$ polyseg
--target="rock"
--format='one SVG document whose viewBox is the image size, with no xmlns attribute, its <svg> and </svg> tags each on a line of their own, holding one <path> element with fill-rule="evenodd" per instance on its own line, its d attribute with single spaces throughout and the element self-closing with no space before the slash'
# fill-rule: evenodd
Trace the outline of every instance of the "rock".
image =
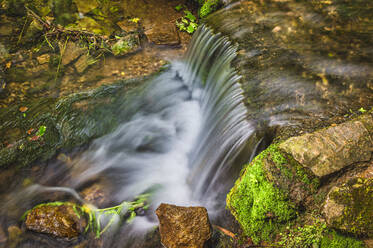
<svg viewBox="0 0 373 248">
<path fill-rule="evenodd" d="M 372 122 L 372 116 L 366 115 L 364 121 L 357 119 L 318 131 L 313 133 L 291 138 L 280 145 L 280 148 L 286 153 L 290 154 L 296 160 L 305 167 L 309 168 L 317 177 L 322 177 L 338 171 L 354 163 L 359 162 L 368 161 L 370 160 L 373 147 L 373 141 L 367 128 L 364 124 Z"/>
<path fill-rule="evenodd" d="M 145 31 L 145 35 L 147 36 L 149 42 L 158 45 L 168 45 L 172 46 L 181 44 L 180 43 L 180 38 L 178 33 L 174 24 L 160 24 L 156 26 L 149 29 Z"/>
<path fill-rule="evenodd" d="M 83 55 L 79 57 L 79 59 L 75 62 L 74 66 L 78 73 L 80 74 L 82 73 L 88 68 L 89 64 L 89 55 L 85 54 L 83 54 Z"/>
<path fill-rule="evenodd" d="M 80 57 L 84 52 L 84 48 L 79 47 L 76 43 L 72 42 L 68 42 L 66 45 L 65 49 L 63 49 L 63 44 L 60 48 L 63 53 L 61 63 L 65 66 L 69 64 L 73 61 Z"/>
<path fill-rule="evenodd" d="M 258 243 L 277 231 L 276 230 L 276 225 L 286 222 L 296 217 L 296 210 L 302 206 L 305 199 L 317 190 L 318 184 L 317 178 L 313 178 L 304 168 L 291 158 L 281 153 L 278 144 L 273 144 L 262 152 L 249 164 L 245 166 L 234 186 L 229 193 L 227 197 L 227 206 L 233 215 L 242 227 L 244 234 L 252 239 L 254 243 Z"/>
<path fill-rule="evenodd" d="M 124 55 L 135 51 L 139 49 L 140 47 L 140 42 L 139 38 L 137 34 L 130 34 L 120 39 L 112 46 L 112 50 L 115 56 L 116 55 Z"/>
<path fill-rule="evenodd" d="M 8 227 L 8 233 L 9 241 L 12 242 L 17 243 L 20 239 L 20 235 L 22 234 L 22 230 L 18 227 L 14 225 Z"/>
<path fill-rule="evenodd" d="M 333 187 L 328 194 L 323 207 L 323 213 L 326 219 L 328 226 L 334 228 L 359 236 L 364 236 L 373 237 L 373 178 L 367 178 L 355 177 L 340 186 Z"/>
<path fill-rule="evenodd" d="M 40 65 L 44 64 L 49 63 L 50 57 L 50 55 L 48 54 L 44 54 L 40 56 L 39 56 L 36 58 L 38 62 Z"/>
<path fill-rule="evenodd" d="M 114 30 L 111 26 L 107 25 L 102 25 L 95 20 L 95 19 L 85 16 L 77 21 L 77 27 L 83 30 L 84 30 L 100 35 L 110 35 L 112 34 Z"/>
<path fill-rule="evenodd" d="M 72 238 L 76 237 L 83 232 L 86 225 L 86 221 L 82 214 L 77 215 L 76 211 L 80 211 L 73 208 L 72 205 L 42 205 L 36 207 L 30 211 L 27 215 L 25 223 L 27 229 L 32 231 L 54 235 L 54 236 L 64 238 Z"/>
<path fill-rule="evenodd" d="M 157 209 L 156 211 L 160 224 L 160 228 L 161 241 L 164 246 L 168 248 L 203 248 L 206 241 L 210 239 L 212 234 L 212 230 L 209 221 L 207 210 L 203 207 L 181 207 L 162 203 Z"/>
<path fill-rule="evenodd" d="M 130 33 L 138 31 L 139 27 L 139 24 L 137 23 L 132 22 L 129 20 L 124 20 L 117 23 L 117 25 L 124 31 L 128 33 Z"/>
<path fill-rule="evenodd" d="M 97 1 L 87 0 L 74 0 L 75 3 L 79 12 L 84 14 L 89 12 L 94 9 L 98 7 L 98 3 Z"/>
<path fill-rule="evenodd" d="M 104 196 L 108 194 L 105 191 L 103 186 L 97 183 L 96 183 L 86 188 L 81 192 L 81 194 L 84 200 L 93 204 L 96 206 L 105 206 L 103 205 L 109 201 L 107 201 L 108 199 Z"/>
</svg>

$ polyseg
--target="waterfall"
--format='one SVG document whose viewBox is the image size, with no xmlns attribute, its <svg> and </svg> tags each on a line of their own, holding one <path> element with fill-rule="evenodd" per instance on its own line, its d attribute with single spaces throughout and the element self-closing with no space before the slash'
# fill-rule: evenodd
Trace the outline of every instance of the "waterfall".
<svg viewBox="0 0 373 248">
<path fill-rule="evenodd" d="M 151 205 L 153 210 L 162 202 L 186 206 L 195 205 L 208 207 L 210 216 L 225 208 L 225 194 L 232 185 L 226 183 L 226 179 L 237 155 L 241 151 L 254 129 L 247 120 L 247 113 L 243 101 L 243 92 L 238 82 L 240 78 L 230 64 L 236 55 L 236 48 L 225 38 L 219 34 L 215 34 L 207 27 L 201 26 L 196 32 L 183 59 L 172 62 L 168 69 L 152 79 L 132 103 L 138 111 L 111 133 L 95 140 L 84 152 L 74 159 L 69 174 L 59 176 L 59 187 L 45 187 L 39 186 L 32 188 L 35 196 L 35 190 L 42 192 L 54 190 L 69 194 L 80 199 L 76 192 L 93 182 L 104 183 L 100 186 L 108 188 L 109 195 L 106 196 L 112 204 L 132 200 L 140 194 L 151 192 Z M 154 216 L 137 217 L 133 226 L 147 228 L 156 224 Z"/>
</svg>

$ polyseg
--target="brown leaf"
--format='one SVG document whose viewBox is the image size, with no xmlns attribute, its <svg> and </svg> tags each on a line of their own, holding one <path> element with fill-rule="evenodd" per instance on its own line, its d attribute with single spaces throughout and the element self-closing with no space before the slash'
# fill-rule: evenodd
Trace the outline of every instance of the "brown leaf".
<svg viewBox="0 0 373 248">
<path fill-rule="evenodd" d="M 33 128 L 29 128 L 31 129 L 27 130 L 27 134 L 30 135 L 34 132 L 35 129 Z"/>
<path fill-rule="evenodd" d="M 215 225 L 213 225 L 214 227 L 218 229 L 226 235 L 227 235 L 234 239 L 235 238 L 235 234 L 234 234 L 228 230 L 222 227 Z"/>
<path fill-rule="evenodd" d="M 19 108 L 19 111 L 23 113 L 27 111 L 28 109 L 28 107 L 23 106 Z"/>
<path fill-rule="evenodd" d="M 28 140 L 32 141 L 36 141 L 41 137 L 38 135 L 36 135 L 32 137 Z"/>
</svg>

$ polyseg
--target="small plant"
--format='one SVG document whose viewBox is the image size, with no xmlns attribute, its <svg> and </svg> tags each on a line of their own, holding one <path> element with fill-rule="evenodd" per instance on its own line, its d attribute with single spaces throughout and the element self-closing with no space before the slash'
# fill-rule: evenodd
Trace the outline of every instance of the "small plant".
<svg viewBox="0 0 373 248">
<path fill-rule="evenodd" d="M 204 1 L 200 1 L 200 4 L 203 4 L 199 11 L 199 16 L 202 18 L 206 17 L 208 15 L 217 9 L 220 2 L 220 0 L 206 0 Z"/>
<path fill-rule="evenodd" d="M 46 126 L 43 125 L 39 127 L 39 131 L 38 131 L 37 135 L 41 137 L 45 134 L 46 130 Z"/>
<path fill-rule="evenodd" d="M 368 110 L 366 110 L 362 107 L 359 109 L 358 110 L 359 112 L 364 113 L 367 111 Z"/>
<path fill-rule="evenodd" d="M 176 25 L 179 29 L 179 30 L 188 32 L 190 34 L 194 33 L 197 29 L 198 28 L 197 19 L 190 11 L 186 10 L 185 11 L 184 10 L 185 16 L 181 18 L 181 22 L 176 21 Z"/>
<path fill-rule="evenodd" d="M 140 18 L 133 18 L 129 20 L 134 23 L 138 23 L 140 20 Z"/>
</svg>

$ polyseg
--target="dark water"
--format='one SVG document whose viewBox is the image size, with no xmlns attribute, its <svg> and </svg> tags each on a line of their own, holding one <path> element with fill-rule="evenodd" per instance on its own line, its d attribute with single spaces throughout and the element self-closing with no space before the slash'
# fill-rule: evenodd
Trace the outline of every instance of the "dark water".
<svg viewBox="0 0 373 248">
<path fill-rule="evenodd" d="M 287 126 L 292 125 L 315 128 L 333 121 L 342 121 L 341 116 L 359 114 L 358 109 L 363 108 L 368 111 L 373 104 L 373 1 L 343 1 L 339 0 L 323 1 L 253 1 L 239 1 L 210 16 L 207 21 L 215 30 L 229 36 L 239 47 L 238 56 L 234 64 L 242 78 L 241 82 L 246 95 L 245 102 L 253 119 L 266 122 L 270 126 Z"/>
</svg>

